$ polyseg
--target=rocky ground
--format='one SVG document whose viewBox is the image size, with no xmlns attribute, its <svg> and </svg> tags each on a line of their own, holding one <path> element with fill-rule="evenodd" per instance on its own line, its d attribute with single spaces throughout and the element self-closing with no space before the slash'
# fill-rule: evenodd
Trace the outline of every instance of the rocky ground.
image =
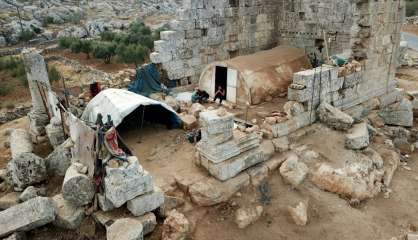
<svg viewBox="0 0 418 240">
<path fill-rule="evenodd" d="M 0 0 L 0 47 L 12 46 L 21 43 L 22 31 L 29 31 L 34 33 L 31 42 L 39 42 L 51 40 L 61 36 L 71 36 L 80 38 L 91 37 L 97 37 L 103 30 L 111 30 L 118 31 L 126 29 L 133 20 L 141 20 L 148 24 L 152 29 L 156 29 L 165 25 L 174 16 L 176 11 L 183 2 L 180 0 L 175 0 L 163 1 L 159 0 L 135 1 L 130 0 L 126 1 L 99 0 L 89 1 L 64 0 L 46 1 L 39 0 L 30 1 Z"/>
</svg>

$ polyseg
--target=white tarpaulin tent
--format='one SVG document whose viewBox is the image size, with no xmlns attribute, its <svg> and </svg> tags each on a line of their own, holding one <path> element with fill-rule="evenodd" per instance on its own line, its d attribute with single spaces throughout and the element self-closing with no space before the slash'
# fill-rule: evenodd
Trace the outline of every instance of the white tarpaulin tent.
<svg viewBox="0 0 418 240">
<path fill-rule="evenodd" d="M 180 122 L 180 119 L 175 111 L 171 107 L 166 104 L 146 97 L 126 90 L 120 89 L 107 89 L 102 91 L 89 102 L 87 106 L 82 115 L 82 120 L 90 122 L 95 123 L 98 113 L 103 114 L 102 115 L 105 120 L 107 115 L 110 115 L 112 119 L 115 126 L 121 124 L 124 118 L 141 106 L 158 105 L 164 108 L 173 114 L 170 115 L 175 116 L 177 122 Z"/>
</svg>

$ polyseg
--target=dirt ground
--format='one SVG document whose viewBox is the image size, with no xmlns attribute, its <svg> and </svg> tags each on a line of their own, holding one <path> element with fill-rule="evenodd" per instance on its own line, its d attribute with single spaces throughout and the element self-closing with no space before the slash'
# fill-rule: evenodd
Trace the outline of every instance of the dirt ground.
<svg viewBox="0 0 418 240">
<path fill-rule="evenodd" d="M 288 184 L 284 183 L 278 171 L 274 172 L 267 181 L 271 191 L 271 203 L 266 205 L 263 217 L 259 221 L 245 229 L 239 229 L 234 222 L 234 213 L 238 206 L 261 204 L 259 189 L 248 188 L 242 191 L 239 197 L 235 196 L 228 203 L 208 208 L 201 208 L 187 204 L 182 210 L 185 214 L 196 226 L 195 230 L 190 239 L 208 240 L 217 239 L 227 240 L 240 239 L 330 239 L 389 239 L 402 236 L 407 232 L 416 230 L 418 226 L 418 219 L 414 210 L 418 208 L 418 154 L 414 154 L 407 166 L 412 168 L 411 172 L 400 167 L 394 177 L 391 188 L 393 192 L 389 199 L 385 199 L 382 194 L 356 208 L 351 207 L 348 202 L 335 194 L 322 191 L 306 180 L 299 189 L 292 189 Z M 127 133 L 122 133 L 125 140 L 140 158 L 141 163 L 155 178 L 160 186 L 173 183 L 173 174 L 207 174 L 193 164 L 194 152 L 193 145 L 182 140 L 184 134 L 183 130 L 167 130 L 162 127 L 155 127 L 147 126 L 141 132 L 135 131 Z M 300 143 L 317 152 L 322 156 L 326 156 L 325 161 L 340 165 L 345 161 L 350 159 L 350 151 L 344 149 L 344 138 L 342 134 L 325 128 L 319 128 L 320 130 L 303 138 Z M 309 201 L 309 224 L 305 227 L 295 226 L 286 209 L 289 205 L 294 206 L 300 201 Z M 150 237 L 157 240 L 157 232 Z"/>
</svg>

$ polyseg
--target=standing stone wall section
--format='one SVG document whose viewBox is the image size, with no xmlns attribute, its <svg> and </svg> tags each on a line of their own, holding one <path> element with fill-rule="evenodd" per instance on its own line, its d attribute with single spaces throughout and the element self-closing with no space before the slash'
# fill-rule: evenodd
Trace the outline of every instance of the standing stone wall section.
<svg viewBox="0 0 418 240">
<path fill-rule="evenodd" d="M 181 85 L 185 85 L 198 82 L 201 72 L 207 64 L 271 48 L 277 45 L 290 45 L 305 49 L 307 54 L 311 56 L 315 54 L 319 57 L 325 56 L 325 48 L 319 53 L 320 46 L 324 47 L 324 39 L 329 40 L 328 48 L 330 55 L 343 53 L 347 56 L 351 56 L 359 60 L 364 60 L 365 69 L 367 77 L 371 76 L 372 80 L 393 78 L 396 57 L 393 57 L 398 50 L 400 38 L 400 28 L 404 18 L 404 0 L 389 1 L 383 0 L 323 0 L 319 1 L 305 0 L 195 0 L 186 0 L 176 19 L 170 22 L 171 31 L 161 31 L 161 40 L 155 41 L 155 50 L 150 56 L 152 62 L 160 64 L 171 80 L 179 80 Z M 381 86 L 380 81 L 376 85 Z"/>
</svg>

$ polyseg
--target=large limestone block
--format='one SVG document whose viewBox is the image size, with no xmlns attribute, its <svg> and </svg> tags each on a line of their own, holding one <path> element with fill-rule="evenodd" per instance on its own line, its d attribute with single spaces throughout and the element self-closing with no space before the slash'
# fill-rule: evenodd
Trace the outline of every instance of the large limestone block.
<svg viewBox="0 0 418 240">
<path fill-rule="evenodd" d="M 53 199 L 56 209 L 56 218 L 53 224 L 61 228 L 68 229 L 77 229 L 81 224 L 85 217 L 84 207 L 78 207 L 74 206 L 63 198 L 62 194 L 59 194 L 55 196 L 54 195 Z"/>
<path fill-rule="evenodd" d="M 71 164 L 71 160 L 72 156 L 71 154 L 70 147 L 72 146 L 72 142 L 70 138 L 67 141 L 55 148 L 53 152 L 45 159 L 47 166 L 48 174 L 54 176 L 54 175 L 61 176 L 65 176 L 65 174 L 67 170 Z"/>
<path fill-rule="evenodd" d="M 336 108 L 329 104 L 324 102 L 319 106 L 318 110 L 318 114 L 320 121 L 328 126 L 337 130 L 347 130 L 351 127 L 354 122 L 354 120 L 352 117 Z"/>
<path fill-rule="evenodd" d="M 153 192 L 148 193 L 137 197 L 127 202 L 127 207 L 130 212 L 135 216 L 139 216 L 143 215 L 148 212 L 150 212 L 156 209 L 161 206 L 164 202 L 164 193 L 160 188 L 156 187 L 155 187 Z"/>
<path fill-rule="evenodd" d="M 200 162 L 201 166 L 207 169 L 211 175 L 222 181 L 225 181 L 236 176 L 241 172 L 248 168 L 268 159 L 261 148 L 256 148 L 243 153 L 237 156 L 220 163 L 216 164 L 202 156 Z"/>
<path fill-rule="evenodd" d="M 39 183 L 47 179 L 47 172 L 46 167 L 45 160 L 39 157 L 32 153 L 23 153 L 18 156 L 14 158 L 9 162 L 7 166 L 8 174 L 10 177 L 15 188 L 22 189 L 33 184 Z"/>
<path fill-rule="evenodd" d="M 209 136 L 213 134 L 217 134 L 225 132 L 231 132 L 233 131 L 234 123 L 233 119 L 234 117 L 233 115 L 229 113 L 221 114 L 221 110 L 217 109 L 219 110 L 211 110 L 205 111 L 200 113 L 200 124 L 202 129 L 202 133 L 204 130 L 207 134 L 207 136 Z"/>
<path fill-rule="evenodd" d="M 139 221 L 132 218 L 123 218 L 117 220 L 111 225 L 106 229 L 106 234 L 107 240 L 142 240 L 143 238 L 143 227 L 141 223 Z"/>
<path fill-rule="evenodd" d="M 62 194 L 65 200 L 66 200 L 75 206 L 83 206 L 91 202 L 94 196 L 95 192 L 95 187 L 93 181 L 86 175 L 78 172 L 78 168 L 76 164 L 72 164 L 67 170 L 63 181 L 62 190 Z"/>
<path fill-rule="evenodd" d="M 28 231 L 44 225 L 54 221 L 56 212 L 54 204 L 52 199 L 43 197 L 38 197 L 0 212 L 0 237 L 4 237 L 14 232 L 19 231 Z"/>
<path fill-rule="evenodd" d="M 11 131 L 10 136 L 10 148 L 12 156 L 12 158 L 17 158 L 20 154 L 25 153 L 32 153 L 33 151 L 33 146 L 30 135 L 28 132 L 22 129 L 15 129 Z"/>
<path fill-rule="evenodd" d="M 348 134 L 346 134 L 345 139 L 345 146 L 349 149 L 358 150 L 366 148 L 369 144 L 370 143 L 368 127 L 366 123 L 358 123 L 360 124 L 355 124 L 352 129 L 350 129 Z"/>
<path fill-rule="evenodd" d="M 246 173 L 242 173 L 237 176 L 224 182 L 222 182 L 212 178 L 200 181 L 195 183 L 189 187 L 189 193 L 193 202 L 200 206 L 211 206 L 215 205 L 219 203 L 228 201 L 233 195 L 241 189 L 249 185 L 250 183 L 249 175 Z"/>
<path fill-rule="evenodd" d="M 388 106 L 380 111 L 379 116 L 383 118 L 384 122 L 388 125 L 392 125 L 408 127 L 412 127 L 413 125 L 413 111 L 411 102 L 405 99 L 401 100 L 403 101 Z"/>
<path fill-rule="evenodd" d="M 106 176 L 104 180 L 105 194 L 106 198 L 117 208 L 121 207 L 125 203 L 130 200 L 138 196 L 149 192 L 153 190 L 153 180 L 151 175 L 147 171 L 143 170 L 138 161 L 136 157 L 130 157 L 128 160 L 128 166 L 126 167 L 122 166 L 117 168 L 113 168 L 109 166 L 106 166 Z"/>
</svg>

